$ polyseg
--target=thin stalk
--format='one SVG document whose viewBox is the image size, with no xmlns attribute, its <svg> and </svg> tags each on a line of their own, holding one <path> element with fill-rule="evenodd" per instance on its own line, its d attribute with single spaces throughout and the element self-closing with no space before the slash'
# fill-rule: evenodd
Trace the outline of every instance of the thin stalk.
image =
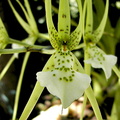
<svg viewBox="0 0 120 120">
<path fill-rule="evenodd" d="M 85 91 L 85 93 L 87 96 L 91 104 L 97 119 L 98 120 L 103 120 L 99 107 L 95 97 L 92 89 L 91 86 Z"/>
<path fill-rule="evenodd" d="M 16 92 L 15 100 L 14 105 L 14 109 L 13 113 L 12 120 L 16 120 L 17 112 L 19 100 L 21 88 L 23 77 L 25 70 L 28 60 L 29 56 L 30 56 L 30 52 L 29 52 L 25 54 L 24 60 L 22 66 L 22 67 L 19 78 Z"/>
<path fill-rule="evenodd" d="M 0 74 L 0 80 L 2 80 L 2 79 L 7 71 L 8 71 L 9 68 L 15 59 L 15 56 L 13 54 L 12 57 L 11 57 L 6 65 Z"/>
<path fill-rule="evenodd" d="M 97 119 L 98 120 L 103 120 L 102 117 L 98 104 L 94 95 L 94 93 L 91 87 L 90 85 L 90 87 L 86 89 L 85 93 L 89 100 L 91 104 Z M 90 64 L 86 64 L 85 62 L 85 70 L 86 74 L 90 75 L 91 73 L 91 68 Z M 86 46 L 85 51 L 85 58 L 83 59 L 87 60 L 89 58 L 88 54 L 88 50 Z"/>
<path fill-rule="evenodd" d="M 82 112 L 80 116 L 80 120 L 83 120 L 85 107 L 87 103 L 87 97 L 85 93 L 84 96 L 84 100 L 82 110 Z M 85 63 L 84 66 L 85 64 L 84 70 L 85 68 L 85 73 L 89 75 L 91 74 L 91 66 L 90 65 Z M 89 58 L 88 57 L 87 52 L 86 53 L 87 48 L 86 47 L 85 54 L 85 59 Z M 85 44 L 84 43 L 84 45 L 85 45 Z"/>
<path fill-rule="evenodd" d="M 0 49 L 0 54 L 7 54 L 20 53 L 27 52 L 27 49 L 25 48 L 22 48 L 18 49 Z"/>
<path fill-rule="evenodd" d="M 82 107 L 82 111 L 80 115 L 80 120 L 83 120 L 85 107 L 86 107 L 87 99 L 87 97 L 85 93 L 84 95 L 84 99 Z"/>
<path fill-rule="evenodd" d="M 45 39 L 49 40 L 50 39 L 48 35 L 41 33 L 39 33 L 38 36 Z"/>
<path fill-rule="evenodd" d="M 18 40 L 12 39 L 10 37 L 9 42 L 9 44 L 14 44 L 12 43 L 17 44 L 23 46 L 27 48 L 39 48 L 37 49 L 47 48 L 47 46 L 35 45 L 31 45 L 24 42 L 24 39 L 23 42 Z M 29 38 L 28 37 L 28 39 L 29 39 Z"/>
<path fill-rule="evenodd" d="M 39 98 L 44 88 L 45 87 L 40 86 L 40 83 L 37 81 L 32 93 L 30 97 L 28 102 L 27 103 L 19 119 L 20 120 L 27 120 L 28 117 L 33 109 Z"/>
<path fill-rule="evenodd" d="M 116 75 L 118 76 L 120 82 L 120 73 L 119 69 L 115 66 L 112 68 Z"/>
</svg>

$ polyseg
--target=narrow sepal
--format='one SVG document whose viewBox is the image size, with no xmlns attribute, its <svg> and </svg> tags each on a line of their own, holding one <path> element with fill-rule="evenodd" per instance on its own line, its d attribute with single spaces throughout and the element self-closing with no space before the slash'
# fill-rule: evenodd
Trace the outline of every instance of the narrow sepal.
<svg viewBox="0 0 120 120">
<path fill-rule="evenodd" d="M 58 49 L 60 46 L 60 38 L 58 33 L 55 28 L 52 18 L 52 13 L 51 8 L 52 10 L 51 5 L 51 0 L 45 0 L 45 4 L 46 16 L 47 25 L 48 31 L 50 37 L 50 41 L 53 47 L 53 48 Z"/>
<path fill-rule="evenodd" d="M 76 29 L 71 33 L 69 42 L 68 43 L 68 48 L 71 50 L 75 49 L 79 44 L 81 40 L 81 37 L 83 32 L 82 28 L 83 20 L 82 16 L 83 18 L 82 13 L 82 7 L 81 0 L 77 0 L 78 7 L 79 11 L 79 16 L 80 16 L 78 25 Z"/>
<path fill-rule="evenodd" d="M 0 20 L 0 49 L 6 48 L 5 47 L 7 44 L 9 40 L 9 37 L 5 27 L 3 23 L 1 17 Z"/>
<path fill-rule="evenodd" d="M 106 0 L 106 2 L 105 11 L 102 19 L 101 22 L 98 27 L 93 33 L 96 37 L 97 39 L 96 38 L 97 41 L 95 42 L 98 42 L 102 36 L 104 31 L 107 20 L 108 14 L 109 4 L 109 0 Z"/>
<path fill-rule="evenodd" d="M 35 19 L 31 10 L 30 6 L 28 2 L 28 0 L 24 0 L 24 1 L 27 11 L 28 14 L 30 19 L 29 18 L 31 29 L 32 27 L 32 31 L 33 29 L 35 33 L 38 33 L 39 32 L 37 26 L 36 21 L 35 23 Z"/>
<path fill-rule="evenodd" d="M 93 29 L 93 17 L 92 4 L 92 0 L 87 0 L 87 11 L 86 20 L 86 24 L 85 33 L 89 33 L 87 32 L 92 33 Z"/>
<path fill-rule="evenodd" d="M 69 0 L 60 0 L 59 6 L 58 21 L 58 32 L 62 40 L 63 38 L 64 42 L 67 42 L 69 40 L 70 30 L 70 11 L 69 4 Z"/>
<path fill-rule="evenodd" d="M 8 1 L 13 12 L 16 18 L 25 31 L 29 34 L 32 34 L 31 28 L 30 28 L 29 24 L 25 22 L 15 9 L 12 4 L 10 0 L 8 0 Z M 24 11 L 23 10 L 23 12 L 24 12 Z"/>
</svg>

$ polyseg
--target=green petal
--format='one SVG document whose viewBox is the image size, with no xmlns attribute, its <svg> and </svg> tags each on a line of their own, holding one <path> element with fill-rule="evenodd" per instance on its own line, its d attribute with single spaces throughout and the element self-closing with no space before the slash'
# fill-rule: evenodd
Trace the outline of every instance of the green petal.
<svg viewBox="0 0 120 120">
<path fill-rule="evenodd" d="M 70 11 L 69 4 L 69 0 L 60 0 L 59 6 L 58 21 L 58 32 L 61 37 L 61 38 L 66 44 L 66 40 L 67 42 L 69 40 L 70 30 Z"/>
<path fill-rule="evenodd" d="M 99 26 L 98 27 L 94 32 L 94 35 L 98 38 L 95 40 L 99 40 L 95 42 L 98 42 L 99 41 L 103 34 L 107 20 L 108 14 L 109 4 L 109 0 L 106 0 L 105 12 L 104 13 L 103 17 Z"/>
<path fill-rule="evenodd" d="M 52 17 L 52 13 L 51 8 L 52 10 L 51 5 L 51 0 L 45 0 L 45 4 L 46 16 L 47 25 L 48 31 L 50 37 L 50 41 L 53 47 L 53 48 L 57 49 L 61 46 L 60 42 L 60 38 L 57 31 L 56 31 L 55 27 L 53 23 Z"/>
<path fill-rule="evenodd" d="M 30 18 L 31 19 L 29 19 L 32 30 L 36 31 L 34 32 L 37 33 L 38 33 L 38 30 L 37 25 L 35 21 L 34 17 L 29 4 L 28 1 L 29 0 L 24 0 L 27 11 Z"/>
<path fill-rule="evenodd" d="M 32 34 L 31 28 L 30 28 L 29 24 L 25 22 L 15 9 L 10 1 L 11 0 L 8 0 L 9 3 L 11 8 L 12 8 L 14 14 L 16 18 L 20 24 L 28 34 Z M 25 12 L 24 14 L 26 14 Z M 23 12 L 24 12 L 24 11 L 23 10 Z"/>
<path fill-rule="evenodd" d="M 9 38 L 9 37 L 3 23 L 1 17 L 0 20 L 0 49 L 6 48 L 4 47 L 7 45 Z"/>
<path fill-rule="evenodd" d="M 74 30 L 70 36 L 70 41 L 68 43 L 68 48 L 71 50 L 75 49 L 79 44 L 81 40 L 82 32 L 83 32 L 82 29 L 83 21 L 82 23 L 83 19 L 82 16 L 83 18 L 82 11 L 82 7 L 81 0 L 77 0 L 78 7 L 79 11 L 79 16 L 80 16 L 78 25 L 76 29 Z"/>
<path fill-rule="evenodd" d="M 92 4 L 92 0 L 87 0 L 87 10 L 86 23 L 85 33 L 89 32 L 90 34 L 93 30 L 93 17 Z"/>
</svg>

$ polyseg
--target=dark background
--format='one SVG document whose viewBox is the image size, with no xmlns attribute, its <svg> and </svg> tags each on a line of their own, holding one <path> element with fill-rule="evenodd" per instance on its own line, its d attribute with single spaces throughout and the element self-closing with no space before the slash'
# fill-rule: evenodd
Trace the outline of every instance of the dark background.
<svg viewBox="0 0 120 120">
<path fill-rule="evenodd" d="M 19 57 L 19 59 L 16 59 L 12 65 L 9 70 L 6 74 L 2 81 L 0 81 L 0 120 L 10 120 L 12 113 L 14 101 L 14 97 L 17 84 L 22 64 L 23 58 L 24 58 L 24 54 L 20 54 Z M 34 87 L 34 85 L 36 81 L 36 74 L 39 70 L 40 72 L 44 66 L 50 55 L 46 55 L 38 53 L 31 53 L 29 60 L 27 64 L 21 90 L 20 98 L 19 102 L 19 106 L 17 116 L 18 119 L 22 112 L 22 110 L 23 110 L 25 106 Z M 9 5 L 7 0 L 0 0 L 0 16 L 2 19 L 4 23 L 10 37 L 16 39 L 21 40 L 27 37 L 28 35 L 20 25 L 16 19 Z M 42 23 L 38 23 L 38 20 L 41 18 L 45 18 L 45 13 L 44 2 L 41 0 L 36 1 L 34 0 L 29 0 L 31 8 L 35 18 L 40 32 L 43 33 L 47 33 L 46 21 L 45 21 Z M 109 18 L 111 22 L 112 27 L 115 27 L 118 20 L 119 18 L 120 20 L 120 9 L 117 9 L 115 6 L 115 2 L 119 0 L 110 0 L 109 14 Z M 2 70 L 7 62 L 11 56 L 12 55 L 2 55 L 0 58 L 0 71 Z M 11 0 L 16 9 L 23 18 L 25 18 L 23 13 L 19 6 L 15 0 Z M 34 117 L 38 114 L 38 110 L 34 109 L 29 118 L 30 119 Z M 118 44 L 117 45 L 116 54 L 118 57 L 120 49 L 120 45 Z M 57 14 L 54 13 L 54 17 L 53 18 L 56 26 L 57 24 Z M 49 42 L 43 41 L 42 43 L 36 42 L 36 44 L 49 45 Z M 58 0 L 54 0 L 53 4 L 57 7 L 58 5 Z M 37 10 L 38 5 L 39 6 L 43 6 L 41 10 Z M 43 95 L 48 93 L 47 90 L 44 90 Z M 75 21 L 78 21 L 78 18 L 74 18 Z M 37 102 L 42 102 L 42 99 L 41 99 Z M 10 46 L 11 45 L 6 46 L 9 48 Z M 7 99 L 3 99 L 3 95 L 5 98 Z M 20 1 L 23 3 L 23 0 Z"/>
</svg>

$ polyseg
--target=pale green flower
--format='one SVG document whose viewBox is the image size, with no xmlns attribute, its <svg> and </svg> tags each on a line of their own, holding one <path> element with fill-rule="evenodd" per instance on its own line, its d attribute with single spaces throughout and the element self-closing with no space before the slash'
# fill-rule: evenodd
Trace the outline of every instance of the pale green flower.
<svg viewBox="0 0 120 120">
<path fill-rule="evenodd" d="M 52 19 L 51 10 L 51 0 L 45 0 L 46 14 L 46 15 L 48 30 L 50 37 L 50 41 L 52 45 L 55 49 L 56 51 L 50 58 L 44 68 L 46 68 L 46 71 L 42 71 L 37 73 L 37 79 L 40 83 L 40 85 L 46 87 L 50 93 L 60 98 L 63 106 L 63 108 L 67 108 L 74 100 L 79 98 L 80 97 L 81 97 L 84 92 L 89 86 L 91 81 L 90 77 L 86 74 L 84 74 L 83 69 L 82 69 L 80 64 L 77 59 L 72 53 L 71 50 L 75 49 L 79 44 L 81 38 L 82 32 L 82 18 L 81 16 L 79 22 L 79 23 L 76 29 L 70 34 L 70 13 L 69 4 L 68 0 L 60 0 L 59 6 L 58 23 L 58 33 L 54 26 Z M 81 13 L 80 15 L 82 16 L 82 11 L 81 2 L 80 0 L 77 0 L 80 13 Z M 81 73 L 79 72 L 77 71 L 81 71 Z"/>
<path fill-rule="evenodd" d="M 106 0 L 106 2 L 105 11 L 102 19 L 100 23 L 100 24 L 97 29 L 93 31 L 93 20 L 92 11 L 93 13 L 92 8 L 92 0 L 87 0 L 87 3 L 85 0 L 85 4 L 87 8 L 86 7 L 87 14 L 86 23 L 86 27 L 84 35 L 84 40 L 86 44 L 86 50 L 89 56 L 90 57 L 86 59 L 88 60 L 83 61 L 86 63 L 91 64 L 92 67 L 95 68 L 102 68 L 105 73 L 106 78 L 108 79 L 111 75 L 112 67 L 116 64 L 117 60 L 117 57 L 113 55 L 106 55 L 101 49 L 96 46 L 96 45 L 99 41 L 103 34 L 107 19 L 108 12 L 109 0 Z M 85 10 L 84 13 L 85 15 Z"/>
<path fill-rule="evenodd" d="M 8 43 L 9 39 L 9 37 L 3 23 L 0 17 L 0 49 L 4 49 Z"/>
</svg>

